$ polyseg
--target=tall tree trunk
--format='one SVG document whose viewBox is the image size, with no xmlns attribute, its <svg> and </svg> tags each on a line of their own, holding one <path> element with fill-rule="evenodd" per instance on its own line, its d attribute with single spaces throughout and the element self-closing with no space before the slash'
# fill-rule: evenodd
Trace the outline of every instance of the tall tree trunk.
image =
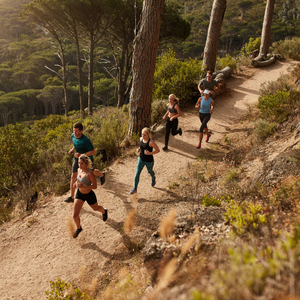
<svg viewBox="0 0 300 300">
<path fill-rule="evenodd" d="M 93 33 L 91 33 L 90 36 L 90 42 L 89 65 L 88 84 L 88 114 L 91 116 L 93 113 L 93 106 L 94 88 L 93 84 L 94 66 L 94 40 Z"/>
<path fill-rule="evenodd" d="M 269 48 L 271 44 L 271 30 L 272 20 L 275 2 L 275 0 L 267 0 L 267 2 L 265 12 L 263 25 L 261 37 L 261 43 L 259 56 L 264 57 L 269 53 Z"/>
<path fill-rule="evenodd" d="M 81 64 L 80 49 L 79 42 L 77 34 L 76 35 L 75 40 L 77 59 L 78 77 L 79 92 L 80 108 L 80 116 L 83 117 L 84 117 L 84 103 L 83 94 L 82 77 L 82 71 Z"/>
<path fill-rule="evenodd" d="M 64 105 L 65 117 L 69 116 L 68 115 L 69 104 L 68 101 L 67 81 L 66 76 L 66 67 L 64 51 L 63 47 L 60 41 L 59 43 L 60 51 L 62 67 L 62 77 L 63 81 L 64 97 L 63 103 Z"/>
<path fill-rule="evenodd" d="M 165 0 L 145 0 L 143 5 L 140 29 L 139 30 L 134 43 L 133 64 L 132 63 L 133 75 L 133 80 L 132 87 L 133 87 L 130 99 L 130 116 L 131 118 L 128 131 L 129 136 L 133 133 L 140 133 L 144 127 L 149 127 L 151 123 L 151 101 L 156 59 L 156 54 L 158 46 L 160 29 Z"/>
<path fill-rule="evenodd" d="M 226 0 L 214 0 L 212 9 L 211 14 L 210 21 L 207 38 L 205 48 L 204 50 L 203 65 L 205 65 L 207 70 L 214 71 L 218 49 L 219 39 L 224 15 L 226 8 Z"/>
</svg>

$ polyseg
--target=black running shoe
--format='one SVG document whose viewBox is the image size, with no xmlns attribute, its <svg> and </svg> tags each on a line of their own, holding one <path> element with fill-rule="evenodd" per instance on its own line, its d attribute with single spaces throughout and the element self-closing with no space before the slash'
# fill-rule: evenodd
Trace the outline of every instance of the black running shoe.
<svg viewBox="0 0 300 300">
<path fill-rule="evenodd" d="M 100 184 L 103 185 L 104 185 L 105 181 L 105 174 L 103 171 L 103 175 L 104 176 L 100 177 Z"/>
<path fill-rule="evenodd" d="M 79 234 L 82 230 L 81 226 L 80 229 L 76 229 L 76 230 L 73 235 L 73 238 L 77 238 Z"/>
<path fill-rule="evenodd" d="M 103 220 L 105 223 L 106 219 L 107 221 L 108 215 L 107 209 L 103 209 L 105 210 L 105 213 L 103 215 Z"/>
<path fill-rule="evenodd" d="M 168 146 L 164 146 L 162 149 L 163 151 L 167 151 L 168 150 Z"/>
<path fill-rule="evenodd" d="M 182 136 L 182 128 L 179 128 L 179 135 Z"/>
<path fill-rule="evenodd" d="M 64 200 L 64 202 L 69 203 L 73 203 L 74 201 L 74 200 L 70 195 L 68 198 Z"/>
</svg>

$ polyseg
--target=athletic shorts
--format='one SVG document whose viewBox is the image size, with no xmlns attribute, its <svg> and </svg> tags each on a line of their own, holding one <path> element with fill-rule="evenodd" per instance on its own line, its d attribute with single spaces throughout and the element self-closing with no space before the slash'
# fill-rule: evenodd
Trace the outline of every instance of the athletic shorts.
<svg viewBox="0 0 300 300">
<path fill-rule="evenodd" d="M 77 173 L 78 171 L 79 166 L 78 163 L 78 159 L 73 158 L 75 159 L 73 159 L 72 169 L 72 173 Z M 91 163 L 91 168 L 92 172 L 94 170 L 93 163 L 92 161 Z"/>
<path fill-rule="evenodd" d="M 95 194 L 93 190 L 92 189 L 89 193 L 85 194 L 81 193 L 78 188 L 76 195 L 75 194 L 75 199 L 79 199 L 83 201 L 88 201 L 86 202 L 90 205 L 94 205 L 93 204 L 97 203 L 97 199 Z"/>
</svg>

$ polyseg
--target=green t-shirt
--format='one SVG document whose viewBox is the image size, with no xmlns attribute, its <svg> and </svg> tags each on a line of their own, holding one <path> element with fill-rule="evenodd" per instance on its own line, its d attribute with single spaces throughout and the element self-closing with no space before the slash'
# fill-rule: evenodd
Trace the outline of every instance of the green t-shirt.
<svg viewBox="0 0 300 300">
<path fill-rule="evenodd" d="M 91 151 L 95 148 L 94 147 L 91 142 L 89 138 L 83 134 L 82 135 L 80 138 L 76 138 L 76 137 L 73 132 L 72 135 L 72 139 L 73 145 L 78 153 L 83 154 L 87 152 Z M 93 156 L 89 156 L 91 160 L 92 162 L 93 160 Z M 77 158 L 75 157 L 75 159 L 79 159 Z"/>
</svg>

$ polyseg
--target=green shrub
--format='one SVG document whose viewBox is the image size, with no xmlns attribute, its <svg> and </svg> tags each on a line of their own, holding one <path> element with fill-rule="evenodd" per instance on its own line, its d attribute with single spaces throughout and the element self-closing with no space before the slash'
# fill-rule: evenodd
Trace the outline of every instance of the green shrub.
<svg viewBox="0 0 300 300">
<path fill-rule="evenodd" d="M 93 131 L 91 139 L 95 148 L 102 149 L 106 149 L 107 153 L 114 156 L 119 154 L 120 145 L 122 141 L 123 141 L 127 134 L 129 118 L 128 113 L 124 113 L 116 108 L 112 113 L 104 117 L 101 122 L 101 126 L 99 134 L 96 129 Z"/>
<path fill-rule="evenodd" d="M 300 200 L 300 182 L 296 179 L 281 185 L 278 190 L 274 191 L 271 197 L 275 207 L 278 207 L 283 210 L 288 209 L 290 209 L 298 204 Z"/>
<path fill-rule="evenodd" d="M 49 291 L 45 291 L 45 293 L 47 297 L 47 299 L 52 300 L 95 300 L 94 298 L 89 296 L 86 292 L 82 292 L 80 288 L 74 288 L 70 283 L 66 283 L 59 278 L 56 282 L 52 281 L 50 281 L 51 290 Z"/>
<path fill-rule="evenodd" d="M 255 39 L 251 37 L 250 36 L 249 42 L 245 44 L 245 45 L 241 50 L 241 54 L 250 55 L 251 53 L 252 52 L 257 49 L 259 50 L 260 49 L 261 41 L 261 37 L 259 37 Z"/>
<path fill-rule="evenodd" d="M 151 124 L 160 123 L 164 120 L 162 119 L 167 110 L 167 106 L 168 102 L 167 100 L 154 100 L 151 105 Z"/>
<path fill-rule="evenodd" d="M 202 204 L 207 207 L 212 206 L 221 206 L 221 200 L 216 197 L 208 197 L 206 194 L 203 198 L 202 196 Z"/>
<path fill-rule="evenodd" d="M 277 79 L 278 80 L 265 82 L 261 84 L 260 89 L 261 95 L 275 94 L 276 92 L 290 89 L 290 87 L 289 83 L 290 77 L 286 75 L 282 76 L 281 76 Z"/>
<path fill-rule="evenodd" d="M 287 39 L 276 42 L 275 42 L 272 44 L 273 52 L 282 56 L 288 59 L 299 59 L 300 47 L 300 38 L 298 37 L 292 37 L 292 39 Z"/>
<path fill-rule="evenodd" d="M 300 92 L 295 90 L 290 91 L 279 91 L 273 94 L 263 95 L 259 97 L 258 106 L 257 106 L 260 110 L 260 117 L 264 119 L 281 123 L 287 120 L 288 116 L 295 113 L 295 111 L 299 106 L 300 96 Z"/>
<path fill-rule="evenodd" d="M 227 53 L 226 57 L 221 58 L 217 57 L 215 69 L 216 67 L 216 70 L 221 70 L 228 66 L 229 67 L 231 68 L 233 72 L 235 72 L 237 68 L 237 60 L 233 58 L 228 54 Z"/>
<path fill-rule="evenodd" d="M 172 50 L 168 50 L 170 51 L 160 56 L 157 60 L 155 73 L 154 78 L 153 99 L 167 99 L 170 94 L 175 94 L 180 100 L 180 104 L 188 103 L 191 98 L 191 91 L 196 81 L 203 77 L 205 72 L 202 66 L 202 61 L 190 59 L 186 61 L 180 61 L 175 58 L 175 54 Z"/>
<path fill-rule="evenodd" d="M 240 205 L 231 200 L 226 208 L 226 211 L 224 215 L 225 220 L 230 222 L 232 229 L 234 235 L 253 234 L 257 232 L 262 226 L 267 224 L 267 217 L 262 213 L 263 211 L 261 206 L 257 204 L 257 205 L 253 204 L 249 202 L 242 202 Z"/>
<path fill-rule="evenodd" d="M 258 120 L 255 124 L 255 128 L 254 133 L 257 138 L 261 140 L 265 140 L 268 137 L 275 133 L 277 129 L 277 124 L 275 123 L 269 123 L 266 121 L 262 120 Z"/>
<path fill-rule="evenodd" d="M 272 247 L 267 247 L 263 249 L 259 249 L 252 245 L 238 243 L 228 248 L 228 254 L 229 258 L 221 268 L 214 271 L 211 277 L 213 284 L 213 288 L 209 290 L 210 294 L 214 299 L 225 300 L 237 300 L 256 299 L 269 295 L 272 288 L 272 295 L 282 295 L 278 297 L 284 299 L 283 295 L 293 298 L 295 291 L 299 291 L 299 284 L 296 278 L 300 268 L 300 231 L 299 220 L 289 234 L 287 233 Z"/>
</svg>

